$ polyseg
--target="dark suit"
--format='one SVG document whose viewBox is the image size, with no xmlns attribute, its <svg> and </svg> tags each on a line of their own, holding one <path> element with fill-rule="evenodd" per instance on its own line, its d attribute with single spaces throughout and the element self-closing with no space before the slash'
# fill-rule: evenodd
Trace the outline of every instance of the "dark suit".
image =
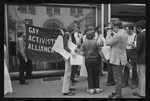
<svg viewBox="0 0 150 101">
<path fill-rule="evenodd" d="M 146 87 L 145 76 L 146 76 L 145 73 L 146 65 L 145 67 L 146 59 L 146 50 L 144 49 L 146 49 L 145 45 L 146 41 L 146 31 L 144 31 L 138 35 L 137 38 L 137 47 L 135 49 L 137 52 L 137 61 L 138 69 L 139 83 L 139 87 L 138 85 L 139 89 L 139 93 L 141 96 L 145 96 L 145 85 Z"/>
</svg>

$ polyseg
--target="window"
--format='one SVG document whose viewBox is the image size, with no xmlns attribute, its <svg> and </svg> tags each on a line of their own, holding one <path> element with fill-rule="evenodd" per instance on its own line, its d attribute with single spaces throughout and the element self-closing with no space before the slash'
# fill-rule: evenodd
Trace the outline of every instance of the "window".
<svg viewBox="0 0 150 101">
<path fill-rule="evenodd" d="M 70 8 L 70 15 L 76 17 L 82 16 L 83 14 L 83 8 L 77 8 L 74 7 Z"/>
<path fill-rule="evenodd" d="M 54 15 L 53 14 L 52 7 L 51 6 L 47 6 L 46 9 L 46 14 L 50 16 Z"/>
<path fill-rule="evenodd" d="M 34 15 L 35 13 L 36 15 L 35 7 L 36 6 L 28 6 L 30 14 Z"/>
<path fill-rule="evenodd" d="M 21 5 L 20 9 L 21 13 L 29 13 L 34 15 L 35 14 L 36 14 L 35 6 L 22 5 Z"/>
<path fill-rule="evenodd" d="M 53 16 L 55 14 L 56 15 L 60 15 L 60 7 L 56 7 L 55 5 L 55 7 L 51 6 L 47 6 L 46 9 L 46 14 L 50 16 Z"/>
<path fill-rule="evenodd" d="M 83 15 L 83 8 L 77 8 L 77 14 L 82 15 Z"/>
<path fill-rule="evenodd" d="M 72 7 L 71 9 L 70 7 L 70 15 L 73 16 L 76 14 L 76 8 Z"/>
<path fill-rule="evenodd" d="M 54 14 L 60 14 L 60 7 L 54 7 Z"/>
<path fill-rule="evenodd" d="M 25 13 L 29 12 L 28 7 L 27 5 L 21 5 L 20 9 L 21 11 L 21 13 Z"/>
</svg>

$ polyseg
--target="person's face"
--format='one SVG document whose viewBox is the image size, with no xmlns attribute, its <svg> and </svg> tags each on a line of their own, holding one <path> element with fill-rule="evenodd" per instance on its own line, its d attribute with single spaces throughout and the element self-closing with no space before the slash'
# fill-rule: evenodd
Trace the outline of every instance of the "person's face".
<svg viewBox="0 0 150 101">
<path fill-rule="evenodd" d="M 132 30 L 130 29 L 128 28 L 130 27 L 126 27 L 125 30 L 130 36 L 132 34 Z"/>
<path fill-rule="evenodd" d="M 136 27 L 134 27 L 133 32 L 136 33 Z"/>
<path fill-rule="evenodd" d="M 99 27 L 98 32 L 101 32 L 101 27 Z"/>
<path fill-rule="evenodd" d="M 116 34 L 118 31 L 118 27 L 117 26 L 113 26 L 113 30 Z"/>
</svg>

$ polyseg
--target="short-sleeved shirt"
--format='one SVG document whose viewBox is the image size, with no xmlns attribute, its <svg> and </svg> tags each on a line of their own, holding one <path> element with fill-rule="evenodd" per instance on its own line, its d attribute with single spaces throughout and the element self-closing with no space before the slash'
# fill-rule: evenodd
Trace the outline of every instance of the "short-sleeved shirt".
<svg viewBox="0 0 150 101">
<path fill-rule="evenodd" d="M 101 47 L 98 42 L 97 42 L 94 40 L 88 40 L 88 39 L 84 42 L 83 43 L 81 46 L 80 50 L 83 52 L 85 52 L 85 58 L 97 58 L 99 55 L 99 51 L 101 51 Z"/>
<path fill-rule="evenodd" d="M 16 47 L 17 45 L 17 50 L 21 52 L 24 52 L 26 49 L 25 45 L 26 45 L 23 39 L 24 38 L 18 38 L 17 43 Z"/>
</svg>

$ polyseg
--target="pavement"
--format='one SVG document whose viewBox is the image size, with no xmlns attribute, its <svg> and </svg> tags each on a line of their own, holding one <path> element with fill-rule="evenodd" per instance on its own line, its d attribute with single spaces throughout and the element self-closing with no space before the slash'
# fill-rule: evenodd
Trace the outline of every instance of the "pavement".
<svg viewBox="0 0 150 101">
<path fill-rule="evenodd" d="M 30 83 L 27 85 L 20 85 L 18 80 L 12 80 L 12 83 L 13 93 L 9 93 L 5 95 L 5 98 L 67 98 L 65 97 L 70 98 L 108 98 L 108 94 L 109 96 L 111 92 L 114 92 L 115 88 L 115 86 L 106 86 L 107 76 L 107 72 L 104 72 L 106 75 L 102 77 L 100 77 L 100 87 L 104 89 L 104 91 L 98 94 L 91 95 L 86 92 L 87 87 L 88 89 L 87 77 L 82 77 L 80 76 L 77 78 L 76 79 L 78 82 L 74 84 L 76 85 L 71 87 L 76 88 L 75 95 L 73 96 L 64 96 L 61 92 L 62 90 L 63 76 L 58 76 L 54 78 L 59 78 L 57 79 L 50 79 L 54 77 L 44 77 L 33 79 L 35 78 L 30 79 L 26 79 L 28 80 L 26 81 Z M 130 77 L 128 86 L 122 89 L 122 92 L 123 98 L 139 98 L 135 96 L 133 96 L 133 92 L 137 92 L 138 91 L 138 87 L 137 89 L 131 89 L 131 75 Z M 48 78 L 47 80 L 45 79 Z"/>
</svg>

